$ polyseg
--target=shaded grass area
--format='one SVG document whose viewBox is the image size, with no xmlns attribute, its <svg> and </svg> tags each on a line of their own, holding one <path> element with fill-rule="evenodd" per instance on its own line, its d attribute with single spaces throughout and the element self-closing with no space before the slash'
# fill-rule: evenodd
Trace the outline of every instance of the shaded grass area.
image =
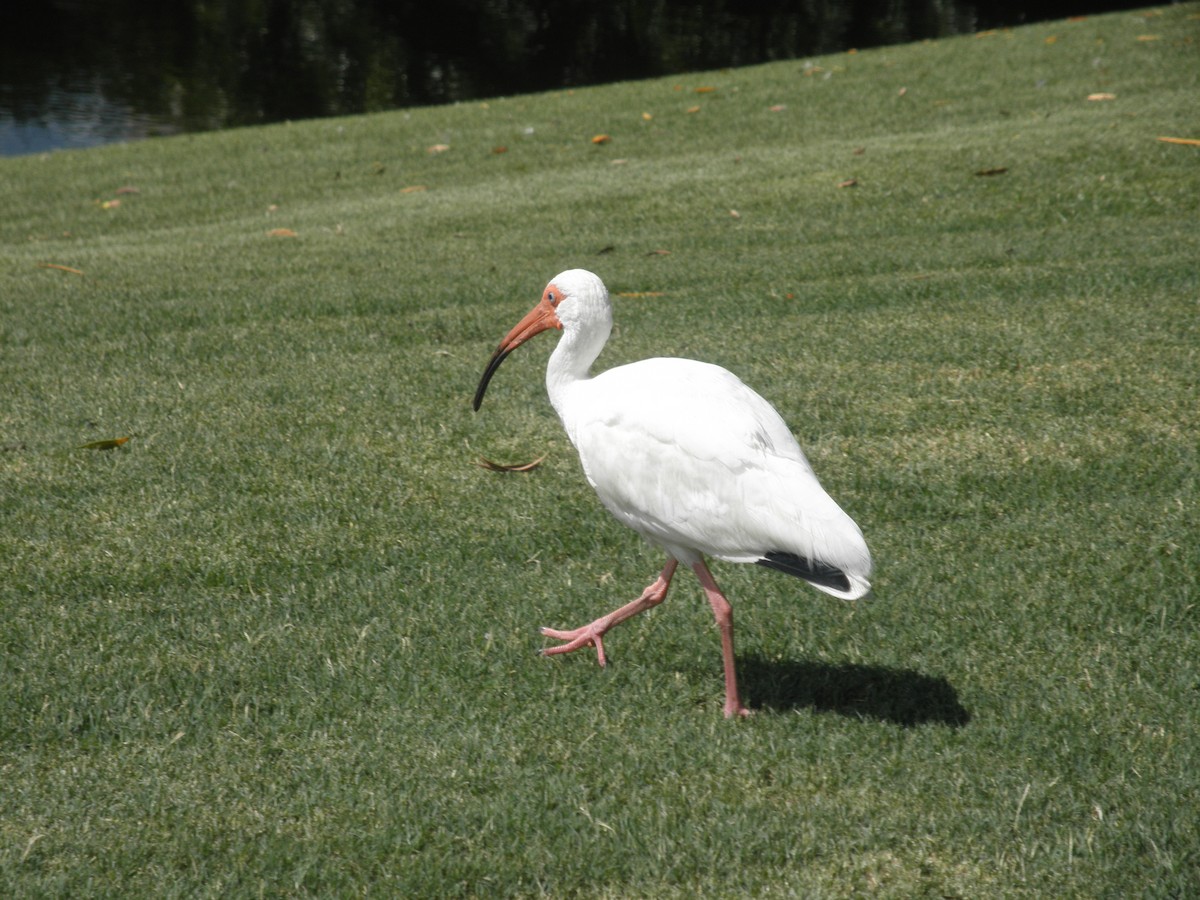
<svg viewBox="0 0 1200 900">
<path fill-rule="evenodd" d="M 1200 7 L 1187 4 L 974 37 L 675 79 L 0 161 L 0 841 L 0 882 L 6 894 L 419 894 L 881 896 L 1189 896 L 1200 883 L 1192 797 L 1197 787 L 1197 455 L 1198 149 L 1155 138 L 1194 137 Z M 635 595 L 662 562 L 602 512 L 545 398 L 540 376 L 552 339 L 514 354 L 476 416 L 468 402 L 491 348 L 559 269 L 593 268 L 617 294 L 617 327 L 602 365 L 667 353 L 726 364 L 781 409 L 831 492 L 863 526 L 879 565 L 872 600 L 845 605 L 759 568 L 726 566 L 715 573 L 734 603 L 749 722 L 720 719 L 720 652 L 702 594 L 683 576 L 669 602 L 610 635 L 608 671 L 582 656 L 540 661 L 536 625 L 575 626 Z M 526 477 L 486 473 L 475 457 L 523 461 L 547 458 Z M 111 452 L 77 450 L 81 443 L 131 434 Z"/>
</svg>

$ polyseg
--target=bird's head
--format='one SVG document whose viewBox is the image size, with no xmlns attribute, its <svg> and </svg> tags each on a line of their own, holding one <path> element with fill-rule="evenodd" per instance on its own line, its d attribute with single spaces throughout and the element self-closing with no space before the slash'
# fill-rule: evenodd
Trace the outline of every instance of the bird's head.
<svg viewBox="0 0 1200 900">
<path fill-rule="evenodd" d="M 599 277 L 587 270 L 573 269 L 562 272 L 547 284 L 538 303 L 514 326 L 497 347 L 483 374 L 473 400 L 473 409 L 478 411 L 490 380 L 501 364 L 514 349 L 538 333 L 554 328 L 570 334 L 604 325 L 600 343 L 606 339 L 611 325 L 611 308 L 608 291 Z"/>
</svg>

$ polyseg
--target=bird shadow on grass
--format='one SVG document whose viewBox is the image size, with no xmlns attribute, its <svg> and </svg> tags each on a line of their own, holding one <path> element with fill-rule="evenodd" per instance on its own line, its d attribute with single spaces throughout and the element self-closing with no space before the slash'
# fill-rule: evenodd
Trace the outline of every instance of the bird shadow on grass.
<svg viewBox="0 0 1200 900">
<path fill-rule="evenodd" d="M 751 707 L 784 710 L 806 708 L 856 718 L 873 719 L 909 727 L 931 724 L 962 728 L 971 720 L 970 713 L 962 706 L 952 685 L 943 678 L 927 676 L 915 671 L 849 663 L 835 664 L 809 661 L 773 660 L 750 655 L 738 660 L 739 679 Z"/>
</svg>

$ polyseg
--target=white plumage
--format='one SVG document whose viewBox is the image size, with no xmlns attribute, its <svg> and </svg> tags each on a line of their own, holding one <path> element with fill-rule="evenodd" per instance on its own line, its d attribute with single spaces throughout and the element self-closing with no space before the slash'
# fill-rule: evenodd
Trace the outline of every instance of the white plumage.
<svg viewBox="0 0 1200 900">
<path fill-rule="evenodd" d="M 542 330 L 559 327 L 563 333 L 546 369 L 548 395 L 580 457 L 586 477 L 607 509 L 618 519 L 669 554 L 663 573 L 637 600 L 581 628 L 568 631 L 543 629 L 543 633 L 567 642 L 542 652 L 559 653 L 594 644 L 601 664 L 606 662 L 601 638 L 610 627 L 664 599 L 678 561 L 694 568 L 714 609 L 722 635 L 726 682 L 725 715 L 746 715 L 737 690 L 733 653 L 731 610 L 704 563 L 705 555 L 731 562 L 756 562 L 804 578 L 833 596 L 854 600 L 868 593 L 871 558 L 859 527 L 822 488 L 797 442 L 775 408 L 725 369 L 693 360 L 660 357 L 625 365 L 591 376 L 589 370 L 611 333 L 612 313 L 608 293 L 598 276 L 581 269 L 558 274 L 546 287 L 541 300 L 501 342 L 482 377 L 473 405 L 478 409 L 490 378 L 511 350 Z"/>
</svg>

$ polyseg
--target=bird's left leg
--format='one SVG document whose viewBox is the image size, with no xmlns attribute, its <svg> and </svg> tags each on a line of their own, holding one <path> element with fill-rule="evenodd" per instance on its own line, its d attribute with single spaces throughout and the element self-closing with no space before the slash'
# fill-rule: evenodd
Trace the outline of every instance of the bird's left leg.
<svg viewBox="0 0 1200 900">
<path fill-rule="evenodd" d="M 726 697 L 724 711 L 725 717 L 730 718 L 735 716 L 744 717 L 750 714 L 749 710 L 741 704 L 737 684 L 733 637 L 732 608 L 720 590 L 702 558 L 692 566 L 711 604 L 721 636 L 723 654 Z"/>
<path fill-rule="evenodd" d="M 678 563 L 671 557 L 655 582 L 645 589 L 639 598 L 583 627 L 567 631 L 545 628 L 540 629 L 542 634 L 566 642 L 560 645 L 543 649 L 541 655 L 552 655 L 570 652 L 588 645 L 595 645 L 601 667 L 607 665 L 601 638 L 610 628 L 639 613 L 662 602 L 665 598 Z"/>
</svg>

